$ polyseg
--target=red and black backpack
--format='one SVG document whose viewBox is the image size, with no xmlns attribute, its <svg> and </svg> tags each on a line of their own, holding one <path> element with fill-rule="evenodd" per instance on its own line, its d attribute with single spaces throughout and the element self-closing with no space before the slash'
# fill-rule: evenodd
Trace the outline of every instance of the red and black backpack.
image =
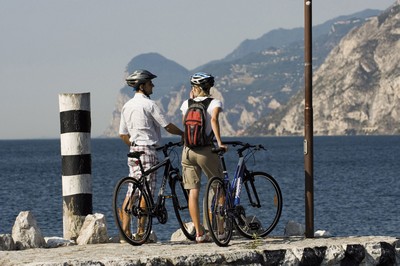
<svg viewBox="0 0 400 266">
<path fill-rule="evenodd" d="M 188 99 L 188 109 L 185 115 L 183 124 L 184 128 L 184 142 L 187 147 L 192 148 L 204 146 L 208 146 L 212 144 L 212 140 L 214 136 L 213 131 L 211 131 L 211 134 L 207 136 L 206 131 L 206 119 L 207 109 L 209 105 L 213 98 L 207 98 L 202 101 L 196 101 L 192 99 Z"/>
</svg>

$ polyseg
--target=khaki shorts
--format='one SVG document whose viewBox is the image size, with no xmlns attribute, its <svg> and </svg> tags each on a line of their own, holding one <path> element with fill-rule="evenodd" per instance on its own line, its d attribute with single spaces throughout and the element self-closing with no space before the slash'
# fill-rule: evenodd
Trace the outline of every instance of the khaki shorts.
<svg viewBox="0 0 400 266">
<path fill-rule="evenodd" d="M 182 152 L 182 163 L 183 181 L 185 189 L 201 188 L 201 177 L 202 171 L 206 175 L 208 179 L 215 176 L 223 177 L 223 173 L 221 164 L 219 158 L 217 154 L 211 152 L 211 146 L 202 147 L 191 149 L 185 146 Z"/>
</svg>

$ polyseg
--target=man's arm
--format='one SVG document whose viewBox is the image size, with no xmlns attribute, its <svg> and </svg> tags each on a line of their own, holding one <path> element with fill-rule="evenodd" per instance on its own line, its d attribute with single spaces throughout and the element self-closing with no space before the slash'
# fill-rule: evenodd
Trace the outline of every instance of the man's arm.
<svg viewBox="0 0 400 266">
<path fill-rule="evenodd" d="M 124 141 L 122 142 L 126 143 L 129 147 L 131 144 L 129 139 L 131 137 L 127 134 L 120 134 L 120 138 Z"/>
<path fill-rule="evenodd" d="M 165 128 L 167 132 L 169 132 L 171 134 L 176 135 L 183 136 L 184 132 L 175 125 L 171 123 L 169 123 Z"/>
</svg>

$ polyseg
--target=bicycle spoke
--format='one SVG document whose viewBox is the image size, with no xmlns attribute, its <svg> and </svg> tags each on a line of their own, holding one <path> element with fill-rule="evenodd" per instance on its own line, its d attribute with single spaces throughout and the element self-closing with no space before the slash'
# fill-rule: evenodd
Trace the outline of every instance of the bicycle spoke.
<svg viewBox="0 0 400 266">
<path fill-rule="evenodd" d="M 141 245 L 146 241 L 150 233 L 152 225 L 152 221 L 148 206 L 150 206 L 150 202 L 146 194 L 140 191 L 139 185 L 135 179 L 127 177 L 119 181 L 115 189 L 113 197 L 114 218 L 120 233 L 120 238 L 128 242 L 133 245 Z"/>
<path fill-rule="evenodd" d="M 273 177 L 266 173 L 261 172 L 257 172 L 245 178 L 240 197 L 240 202 L 242 222 L 238 224 L 238 228 L 239 232 L 246 237 L 251 238 L 265 237 L 267 235 L 274 229 L 278 222 L 282 211 L 282 197 L 280 189 L 277 183 Z"/>
<path fill-rule="evenodd" d="M 177 219 L 182 231 L 186 237 L 190 240 L 195 240 L 195 234 L 196 234 L 189 211 L 188 200 L 188 191 L 184 189 L 182 182 L 182 177 L 178 175 L 173 178 L 172 184 L 173 196 L 173 203 L 174 209 Z"/>
<path fill-rule="evenodd" d="M 216 244 L 220 246 L 227 246 L 232 236 L 232 219 L 229 213 L 231 206 L 230 200 L 226 198 L 226 192 L 224 184 L 222 180 L 218 177 L 214 177 L 209 180 L 207 185 L 205 197 L 204 207 L 206 211 L 206 218 L 207 228 L 211 236 Z"/>
</svg>

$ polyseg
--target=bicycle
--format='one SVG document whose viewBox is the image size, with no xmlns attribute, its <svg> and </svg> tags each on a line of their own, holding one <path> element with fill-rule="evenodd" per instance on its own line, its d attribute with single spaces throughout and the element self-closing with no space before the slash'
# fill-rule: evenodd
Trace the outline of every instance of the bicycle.
<svg viewBox="0 0 400 266">
<path fill-rule="evenodd" d="M 236 151 L 239 158 L 233 179 L 230 181 L 225 162 L 224 155 L 225 150 L 219 149 L 212 150 L 218 154 L 223 168 L 224 177 L 212 177 L 208 182 L 206 188 L 204 206 L 206 217 L 206 221 L 210 235 L 218 246 L 227 246 L 232 238 L 234 227 L 243 236 L 250 239 L 255 239 L 266 236 L 274 229 L 278 222 L 282 211 L 282 194 L 279 186 L 277 182 L 270 174 L 259 171 L 254 172 L 249 170 L 246 166 L 246 161 L 257 151 L 266 149 L 261 145 L 254 145 L 237 141 L 223 142 L 227 145 L 240 146 Z M 243 189 L 247 193 L 241 193 Z M 244 155 L 245 150 L 249 151 Z"/>
<path fill-rule="evenodd" d="M 125 177 L 119 180 L 114 190 L 113 201 L 114 218 L 119 231 L 124 240 L 133 245 L 143 245 L 148 239 L 151 232 L 153 218 L 157 218 L 161 224 L 165 224 L 168 219 L 168 213 L 165 204 L 168 198 L 172 199 L 174 211 L 179 224 L 182 231 L 187 238 L 191 240 L 195 240 L 195 230 L 190 230 L 187 223 L 191 222 L 188 207 L 188 191 L 184 189 L 181 176 L 178 168 L 173 166 L 169 156 L 175 147 L 182 146 L 181 142 L 174 143 L 170 142 L 163 146 L 155 149 L 163 152 L 165 159 L 145 171 L 142 164 L 140 157 L 145 152 L 131 152 L 126 156 L 136 159 L 142 173 L 140 178 L 136 179 L 132 177 Z M 147 176 L 162 167 L 164 167 L 164 171 L 156 202 L 153 198 L 150 189 L 150 185 Z M 169 185 L 171 194 L 166 194 L 167 182 Z"/>
</svg>

